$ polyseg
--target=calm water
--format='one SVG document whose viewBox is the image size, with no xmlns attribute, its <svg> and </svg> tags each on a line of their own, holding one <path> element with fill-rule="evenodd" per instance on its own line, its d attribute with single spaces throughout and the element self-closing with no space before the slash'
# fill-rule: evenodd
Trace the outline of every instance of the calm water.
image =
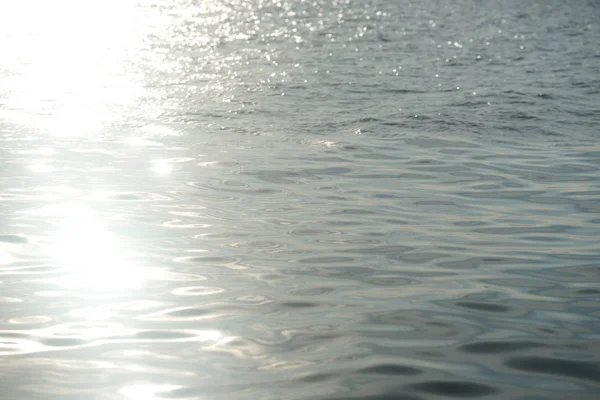
<svg viewBox="0 0 600 400">
<path fill-rule="evenodd" d="M 0 399 L 156 400 L 161 399 L 405 399 L 479 398 L 492 399 L 597 399 L 600 394 L 600 145 L 600 7 L 596 1 L 539 1 L 249 0 L 2 1 L 0 9 Z"/>
</svg>

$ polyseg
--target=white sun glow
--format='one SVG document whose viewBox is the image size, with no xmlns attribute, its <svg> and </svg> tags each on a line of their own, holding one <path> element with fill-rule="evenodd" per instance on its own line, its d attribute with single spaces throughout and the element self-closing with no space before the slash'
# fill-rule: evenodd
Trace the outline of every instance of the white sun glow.
<svg viewBox="0 0 600 400">
<path fill-rule="evenodd" d="M 0 61 L 0 85 L 4 101 L 0 117 L 22 127 L 55 136 L 78 136 L 95 133 L 103 126 L 114 121 L 120 114 L 114 110 L 132 105 L 141 88 L 133 74 L 126 70 L 128 53 L 139 47 L 145 30 L 140 27 L 135 0 L 105 0 L 98 2 L 71 0 L 22 0 L 0 2 L 0 36 L 3 40 Z"/>
<path fill-rule="evenodd" d="M 50 250 L 54 258 L 67 273 L 60 278 L 58 283 L 65 287 L 95 289 L 122 289 L 135 287 L 139 285 L 142 275 L 123 250 L 123 246 L 119 243 L 115 235 L 104 227 L 101 219 L 94 215 L 94 210 L 79 204 L 66 204 L 58 208 L 63 219 L 59 229 L 53 236 L 50 246 Z"/>
</svg>

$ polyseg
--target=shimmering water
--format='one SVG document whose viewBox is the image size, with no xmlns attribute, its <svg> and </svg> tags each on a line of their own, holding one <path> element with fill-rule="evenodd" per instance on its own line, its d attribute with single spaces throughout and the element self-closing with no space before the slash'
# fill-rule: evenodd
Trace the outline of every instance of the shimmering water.
<svg viewBox="0 0 600 400">
<path fill-rule="evenodd" d="M 600 120 L 600 8 L 596 1 L 536 1 L 252 0 L 32 1 L 0 3 L 0 399 L 104 399 L 127 400 L 190 399 L 596 399 L 600 394 L 600 146 L 597 139 Z"/>
</svg>

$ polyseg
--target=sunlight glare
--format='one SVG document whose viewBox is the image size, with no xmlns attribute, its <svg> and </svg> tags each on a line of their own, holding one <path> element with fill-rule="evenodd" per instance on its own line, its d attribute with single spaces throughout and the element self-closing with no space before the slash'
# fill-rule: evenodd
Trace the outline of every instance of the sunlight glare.
<svg viewBox="0 0 600 400">
<path fill-rule="evenodd" d="M 74 204 L 67 204 L 63 210 L 64 218 L 60 229 L 53 238 L 51 248 L 54 257 L 68 272 L 67 276 L 59 281 L 65 287 L 101 289 L 119 289 L 135 287 L 139 285 L 141 273 L 127 258 L 120 244 L 112 233 L 104 228 L 101 220 L 94 216 L 93 210 L 82 205 Z"/>
<path fill-rule="evenodd" d="M 133 103 L 140 90 L 140 84 L 135 81 L 135 76 L 126 70 L 128 52 L 137 49 L 144 38 L 135 0 L 107 0 L 100 2 L 84 2 L 76 0 L 25 0 L 0 2 L 0 37 L 10 38 L 0 60 L 0 69 L 8 72 L 6 81 L 0 83 L 8 93 L 7 101 L 0 111 L 0 116 L 17 124 L 55 136 L 76 136 L 94 133 L 119 117 L 114 108 L 123 108 Z"/>
<path fill-rule="evenodd" d="M 34 163 L 29 166 L 29 169 L 33 172 L 39 173 L 42 174 L 48 174 L 54 172 L 55 168 L 51 165 L 50 165 L 43 163 Z"/>
<path fill-rule="evenodd" d="M 159 175 L 167 175 L 171 172 L 173 168 L 172 167 L 168 162 L 164 161 L 158 161 L 153 163 L 153 168 L 152 166 L 153 171 Z"/>
</svg>

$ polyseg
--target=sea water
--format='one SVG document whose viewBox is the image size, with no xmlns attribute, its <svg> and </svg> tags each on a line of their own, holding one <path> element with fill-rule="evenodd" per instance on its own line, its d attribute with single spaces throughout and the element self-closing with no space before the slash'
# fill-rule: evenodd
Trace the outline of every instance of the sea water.
<svg viewBox="0 0 600 400">
<path fill-rule="evenodd" d="M 596 1 L 193 0 L 31 1 L 1 3 L 0 9 L 0 399 L 34 399 L 274 399 L 596 399 L 600 394 L 600 144 L 600 8 Z"/>
</svg>

